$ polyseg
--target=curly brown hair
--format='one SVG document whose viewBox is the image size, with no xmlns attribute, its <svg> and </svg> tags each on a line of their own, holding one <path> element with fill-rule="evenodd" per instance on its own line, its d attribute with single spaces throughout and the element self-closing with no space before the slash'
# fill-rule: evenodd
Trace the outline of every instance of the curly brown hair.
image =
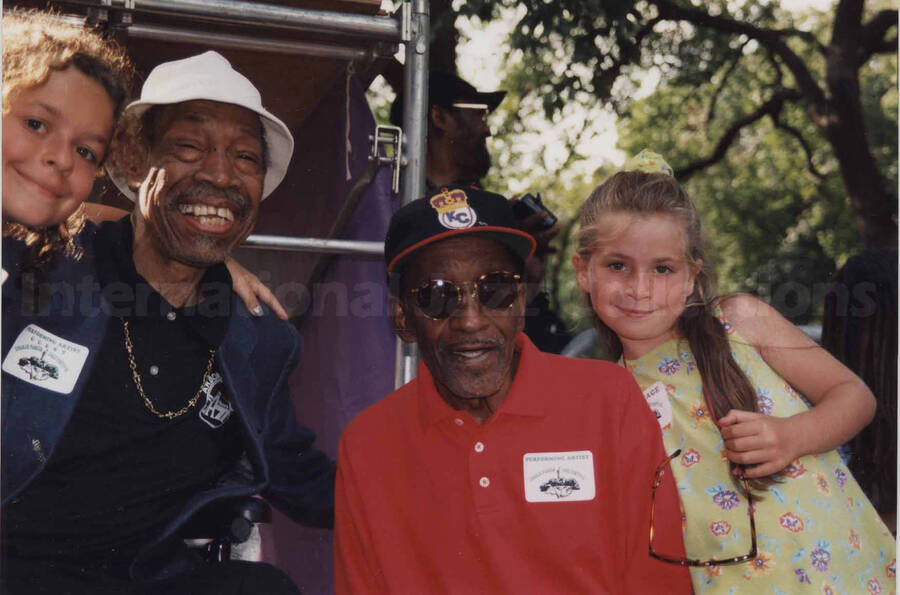
<svg viewBox="0 0 900 595">
<path fill-rule="evenodd" d="M 142 181 L 147 174 L 151 148 L 154 141 L 155 123 L 163 106 L 153 106 L 141 114 L 137 114 L 133 111 L 126 114 L 121 119 L 113 135 L 108 154 L 106 169 L 112 178 L 122 180 L 136 191 Z"/>
<path fill-rule="evenodd" d="M 11 102 L 17 92 L 40 85 L 46 81 L 52 71 L 63 70 L 71 65 L 87 76 L 98 81 L 109 95 L 114 107 L 114 119 L 118 118 L 128 97 L 134 69 L 124 49 L 96 33 L 67 22 L 58 14 L 33 10 L 11 10 L 4 13 L 2 18 L 3 36 L 2 59 L 2 100 L 3 112 L 7 113 Z"/>
<path fill-rule="evenodd" d="M 114 107 L 114 121 L 118 119 L 129 97 L 134 68 L 124 49 L 96 33 L 70 23 L 56 13 L 15 9 L 4 12 L 2 19 L 3 36 L 2 53 L 2 109 L 5 116 L 10 110 L 19 92 L 44 84 L 53 71 L 61 71 L 71 66 L 100 83 L 108 95 Z M 23 268 L 36 273 L 38 277 L 52 265 L 58 255 L 75 258 L 81 254 L 76 238 L 84 226 L 84 211 L 80 208 L 57 226 L 42 228 L 32 228 L 13 221 L 3 220 L 3 236 L 22 240 L 28 248 L 23 260 Z"/>
</svg>

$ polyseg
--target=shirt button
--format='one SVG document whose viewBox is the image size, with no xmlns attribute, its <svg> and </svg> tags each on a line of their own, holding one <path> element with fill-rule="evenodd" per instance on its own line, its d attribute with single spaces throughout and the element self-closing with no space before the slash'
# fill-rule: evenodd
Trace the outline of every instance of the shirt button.
<svg viewBox="0 0 900 595">
<path fill-rule="evenodd" d="M 149 369 L 149 373 L 154 376 L 158 375 L 159 370 L 158 366 L 154 365 L 151 365 Z"/>
<path fill-rule="evenodd" d="M 490 484 L 490 479 L 486 477 L 482 477 L 479 481 L 479 485 L 484 488 L 487 488 Z"/>
<path fill-rule="evenodd" d="M 172 311 L 171 311 L 166 314 L 166 318 L 170 321 L 174 321 L 176 318 L 176 312 Z"/>
<path fill-rule="evenodd" d="M 474 450 L 479 453 L 483 452 L 485 448 L 483 443 L 479 441 L 480 442 L 476 442 L 474 446 Z"/>
<path fill-rule="evenodd" d="M 454 422 L 457 426 L 461 426 L 465 423 L 464 422 L 461 418 L 456 418 L 455 417 Z"/>
</svg>

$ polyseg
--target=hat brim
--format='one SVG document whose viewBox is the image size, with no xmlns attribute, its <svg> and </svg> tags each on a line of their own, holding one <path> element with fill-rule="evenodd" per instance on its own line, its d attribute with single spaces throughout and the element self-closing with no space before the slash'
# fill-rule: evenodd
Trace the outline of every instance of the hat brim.
<svg viewBox="0 0 900 595">
<path fill-rule="evenodd" d="M 478 99 L 482 102 L 488 105 L 488 111 L 493 112 L 503 100 L 508 93 L 504 89 L 499 91 L 478 93 Z"/>
<path fill-rule="evenodd" d="M 414 253 L 429 245 L 455 236 L 468 235 L 483 237 L 497 241 L 505 246 L 522 259 L 523 263 L 527 262 L 534 253 L 536 246 L 534 238 L 526 232 L 505 227 L 493 226 L 478 226 L 474 227 L 452 230 L 429 237 L 406 248 L 395 256 L 387 266 L 388 277 L 393 275 L 395 271 L 399 270 Z"/>
<path fill-rule="evenodd" d="M 493 112 L 500 104 L 507 94 L 507 91 L 503 90 L 492 92 L 477 92 L 473 94 L 465 94 L 455 101 L 458 102 L 465 101 L 463 102 L 479 103 L 487 105 L 488 113 Z M 437 103 L 433 105 L 441 105 Z M 444 107 L 450 107 L 449 105 Z"/>
<path fill-rule="evenodd" d="M 477 92 L 471 96 L 473 102 L 487 104 L 489 113 L 495 110 L 507 95 L 507 91 L 503 90 L 492 92 Z M 391 107 L 389 116 L 389 120 L 394 126 L 402 126 L 402 116 L 403 102 L 402 95 L 398 95 Z M 440 105 L 438 104 L 429 104 L 432 105 Z"/>
<path fill-rule="evenodd" d="M 249 110 L 259 115 L 263 127 L 268 156 L 268 163 L 263 182 L 262 199 L 267 198 L 278 186 L 284 178 L 289 167 L 294 145 L 293 137 L 285 124 L 279 119 L 263 108 L 258 109 L 239 104 L 234 104 Z M 189 101 L 199 100 L 218 101 L 214 99 L 208 99 L 204 97 L 182 98 L 169 102 L 147 102 L 135 101 L 126 106 L 125 113 L 139 117 L 150 108 L 156 105 L 172 105 Z M 107 170 L 108 176 L 121 193 L 134 202 L 138 196 L 130 187 L 126 179 L 111 170 Z"/>
</svg>

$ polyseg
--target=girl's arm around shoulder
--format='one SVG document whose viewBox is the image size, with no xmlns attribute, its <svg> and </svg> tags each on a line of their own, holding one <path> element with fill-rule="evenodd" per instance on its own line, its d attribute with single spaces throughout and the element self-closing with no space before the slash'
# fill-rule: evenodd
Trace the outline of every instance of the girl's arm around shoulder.
<svg viewBox="0 0 900 595">
<path fill-rule="evenodd" d="M 260 304 L 260 300 L 271 308 L 280 320 L 287 321 L 289 316 L 273 292 L 253 273 L 244 267 L 230 255 L 225 262 L 232 279 L 233 290 L 243 301 L 248 311 L 258 317 L 263 316 L 264 311 Z"/>
<path fill-rule="evenodd" d="M 232 277 L 234 291 L 239 295 L 248 310 L 256 316 L 261 317 L 264 313 L 259 301 L 269 306 L 282 321 L 288 321 L 288 314 L 272 291 L 261 282 L 259 278 L 229 256 L 225 263 Z M 87 218 L 95 223 L 118 220 L 125 216 L 130 215 L 128 211 L 107 205 L 85 202 L 82 207 Z"/>
<path fill-rule="evenodd" d="M 870 422 L 875 413 L 876 403 L 873 394 L 857 376 L 766 303 L 752 296 L 740 294 L 725 299 L 720 303 L 723 314 L 737 332 L 758 351 L 767 364 L 814 405 L 811 410 L 786 418 L 781 418 L 734 410 L 720 420 L 729 459 L 738 464 L 751 465 L 746 471 L 747 477 L 761 477 L 779 471 L 797 457 L 827 451 L 843 444 Z"/>
</svg>

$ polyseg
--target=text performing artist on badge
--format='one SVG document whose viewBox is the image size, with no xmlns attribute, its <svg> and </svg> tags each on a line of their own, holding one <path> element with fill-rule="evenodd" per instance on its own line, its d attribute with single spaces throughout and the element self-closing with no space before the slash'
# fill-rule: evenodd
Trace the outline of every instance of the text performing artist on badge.
<svg viewBox="0 0 900 595">
<path fill-rule="evenodd" d="M 523 456 L 523 467 L 526 501 L 531 502 L 567 502 L 592 500 L 595 496 L 595 483 L 592 451 L 579 451 L 534 453 L 528 453 Z"/>
</svg>

